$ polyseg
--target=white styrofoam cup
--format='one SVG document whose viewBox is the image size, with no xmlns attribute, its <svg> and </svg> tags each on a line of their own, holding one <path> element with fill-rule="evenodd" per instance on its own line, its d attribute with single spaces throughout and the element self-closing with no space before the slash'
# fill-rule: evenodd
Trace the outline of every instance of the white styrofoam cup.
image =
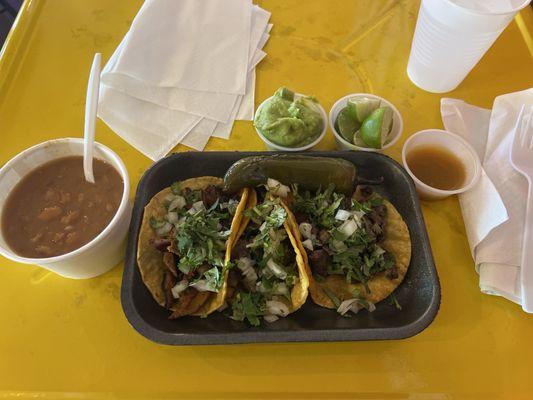
<svg viewBox="0 0 533 400">
<path fill-rule="evenodd" d="M 420 7 L 407 68 L 407 73 L 412 82 L 419 87 L 427 91 L 437 93 L 449 92 L 458 86 L 477 63 L 513 18 L 519 10 L 526 6 L 532 0 L 422 0 Z"/>
<path fill-rule="evenodd" d="M 117 154 L 102 144 L 95 142 L 94 157 L 107 162 L 115 168 L 123 180 L 123 192 L 117 212 L 110 222 L 101 233 L 88 243 L 77 249 L 62 255 L 46 258 L 30 258 L 19 256 L 9 248 L 0 229 L 0 254 L 7 258 L 20 263 L 37 265 L 67 278 L 80 279 L 91 278 L 105 273 L 117 264 L 124 257 L 125 241 L 129 226 L 131 215 L 131 205 L 129 199 L 129 177 L 125 166 Z M 63 138 L 43 142 L 27 149 L 17 155 L 5 164 L 0 170 L 0 210 L 3 206 L 9 194 L 20 179 L 36 168 L 43 164 L 58 158 L 70 156 L 83 156 L 83 139 L 77 138 Z"/>
<path fill-rule="evenodd" d="M 481 163 L 477 154 L 473 147 L 464 139 L 458 135 L 448 131 L 436 129 L 429 129 L 417 132 L 411 136 L 405 141 L 402 153 L 402 159 L 403 165 L 413 180 L 415 184 L 417 191 L 422 199 L 429 200 L 439 200 L 455 194 L 463 193 L 472 188 L 478 181 L 481 175 L 482 168 Z M 465 169 L 465 179 L 463 184 L 460 188 L 452 190 L 444 190 L 435 188 L 426 184 L 416 177 L 409 167 L 407 160 L 410 152 L 422 146 L 432 146 L 441 147 L 449 151 L 459 158 L 463 164 Z"/>
</svg>

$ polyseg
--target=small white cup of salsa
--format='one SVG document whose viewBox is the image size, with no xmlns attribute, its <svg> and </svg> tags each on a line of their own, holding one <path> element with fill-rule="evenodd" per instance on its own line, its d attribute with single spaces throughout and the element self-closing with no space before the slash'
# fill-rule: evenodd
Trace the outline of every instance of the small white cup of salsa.
<svg viewBox="0 0 533 400">
<path fill-rule="evenodd" d="M 323 122 L 323 129 L 319 136 L 312 142 L 304 146 L 298 147 L 293 147 L 283 146 L 275 143 L 266 138 L 258 129 L 254 127 L 258 135 L 262 140 L 266 146 L 269 150 L 290 152 L 294 152 L 305 151 L 310 149 L 320 143 L 324 137 L 326 133 L 327 129 L 327 115 L 323 107 L 318 102 L 315 104 L 317 110 L 320 114 L 322 118 Z M 270 100 L 273 96 L 266 98 L 257 108 L 256 115 L 266 102 Z M 301 97 L 306 96 L 299 93 L 295 93 L 295 97 Z"/>
<path fill-rule="evenodd" d="M 125 241 L 129 226 L 131 215 L 131 205 L 129 199 L 129 177 L 125 166 L 117 154 L 107 147 L 99 143 L 95 143 L 94 157 L 108 163 L 118 172 L 123 182 L 123 193 L 117 211 L 107 226 L 92 240 L 78 248 L 66 254 L 45 258 L 29 258 L 18 255 L 8 246 L 0 229 L 0 254 L 7 258 L 20 263 L 37 265 L 67 278 L 80 279 L 92 278 L 107 272 L 123 259 L 125 248 Z M 23 177 L 40 166 L 50 161 L 63 157 L 83 155 L 83 140 L 76 138 L 63 138 L 43 142 L 25 150 L 6 163 L 0 170 L 0 210 L 2 209 L 11 191 Z"/>
<path fill-rule="evenodd" d="M 380 153 L 384 150 L 392 146 L 397 142 L 401 135 L 403 130 L 403 120 L 400 113 L 394 105 L 387 100 L 377 95 L 365 93 L 357 93 L 344 96 L 335 102 L 329 113 L 329 124 L 335 138 L 337 150 L 356 150 L 376 152 Z M 340 111 L 347 106 L 348 99 L 355 97 L 365 97 L 377 99 L 381 100 L 381 106 L 387 106 L 391 108 L 393 112 L 392 128 L 387 141 L 382 148 L 379 149 L 361 146 L 358 146 L 345 140 L 335 129 L 335 122 Z"/>
<path fill-rule="evenodd" d="M 473 188 L 479 180 L 482 170 L 481 162 L 478 155 L 473 147 L 464 139 L 458 135 L 448 131 L 437 129 L 428 129 L 417 132 L 408 138 L 405 142 L 402 151 L 402 162 L 404 167 L 413 180 L 415 184 L 417 191 L 421 198 L 425 200 L 440 200 L 455 194 L 463 193 Z M 425 183 L 416 176 L 409 166 L 409 154 L 415 150 L 425 148 L 423 147 L 440 148 L 448 152 L 455 156 L 461 163 L 464 169 L 464 179 L 461 185 L 455 189 L 451 190 L 446 190 L 433 187 Z"/>
</svg>

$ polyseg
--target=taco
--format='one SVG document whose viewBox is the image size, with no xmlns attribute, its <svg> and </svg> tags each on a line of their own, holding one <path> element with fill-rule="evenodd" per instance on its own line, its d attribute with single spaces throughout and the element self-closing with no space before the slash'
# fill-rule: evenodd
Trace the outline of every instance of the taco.
<svg viewBox="0 0 533 400">
<path fill-rule="evenodd" d="M 376 303 L 388 297 L 402 281 L 409 266 L 411 254 L 411 243 L 408 228 L 400 215 L 393 205 L 373 191 L 369 186 L 359 188 L 350 198 L 336 191 L 334 185 L 313 192 L 300 190 L 297 185 L 292 185 L 290 192 L 288 187 L 281 192 L 287 192 L 284 200 L 294 214 L 289 214 L 292 229 L 302 252 L 310 282 L 310 293 L 313 301 L 320 306 L 337 309 L 339 313 L 344 314 L 349 311 L 356 312 L 362 308 L 373 311 Z"/>
<path fill-rule="evenodd" d="M 247 201 L 249 189 L 245 189 L 233 196 L 229 196 L 222 191 L 223 179 L 205 176 L 178 182 L 156 194 L 145 208 L 138 243 L 137 261 L 143 281 L 158 304 L 172 311 L 171 319 L 187 315 L 196 315 L 205 316 L 220 307 L 224 302 L 226 289 L 227 267 L 231 251 L 242 217 L 242 213 Z"/>
<path fill-rule="evenodd" d="M 229 306 L 226 312 L 232 319 L 240 321 L 246 320 L 253 326 L 259 325 L 262 318 L 268 322 L 272 322 L 297 310 L 306 302 L 309 282 L 305 269 L 305 263 L 298 244 L 290 228 L 289 219 L 290 212 L 279 198 L 273 197 L 262 188 L 257 191 L 251 189 L 247 205 L 232 254 L 232 266 L 228 280 L 227 302 Z"/>
</svg>

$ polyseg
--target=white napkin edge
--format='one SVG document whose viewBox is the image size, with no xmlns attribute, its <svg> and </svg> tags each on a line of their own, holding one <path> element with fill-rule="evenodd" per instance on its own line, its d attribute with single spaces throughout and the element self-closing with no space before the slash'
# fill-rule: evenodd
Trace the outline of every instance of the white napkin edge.
<svg viewBox="0 0 533 400">
<path fill-rule="evenodd" d="M 128 121 L 129 125 L 136 126 L 145 131 L 149 131 L 155 136 L 165 139 L 172 137 L 175 138 L 182 138 L 195 125 L 201 120 L 201 117 L 175 110 L 160 107 L 152 103 L 137 99 L 105 85 L 101 85 L 100 92 L 97 115 L 103 119 L 116 116 L 123 121 Z"/>
<path fill-rule="evenodd" d="M 180 142 L 182 144 L 199 151 L 203 150 L 207 144 L 215 129 L 219 122 L 212 120 L 204 118 L 197 125 L 192 128 L 190 132 L 186 134 Z"/>
<path fill-rule="evenodd" d="M 259 49 L 263 49 L 270 37 L 270 34 L 266 33 L 263 33 L 258 44 L 257 48 Z"/>
<path fill-rule="evenodd" d="M 476 271 L 479 275 L 479 286 L 482 293 L 503 297 L 517 304 L 521 305 L 521 287 L 520 266 L 509 263 L 499 263 L 484 259 L 477 254 L 483 242 L 496 227 L 500 226 L 510 220 L 508 211 L 494 184 L 484 171 L 479 184 L 470 192 L 465 193 L 459 196 L 469 242 L 475 262 Z M 456 126 L 464 127 L 464 131 L 474 131 L 477 126 L 486 126 L 486 132 L 477 132 L 477 135 L 483 135 L 483 154 L 479 154 L 483 163 L 486 156 L 486 145 L 489 132 L 488 125 L 494 116 L 493 111 L 487 116 L 489 110 L 482 109 L 468 104 L 460 100 L 442 99 L 441 104 L 454 104 L 453 109 L 459 118 L 454 125 L 455 130 L 449 127 L 450 110 L 442 111 L 443 121 L 446 128 L 460 134 L 461 129 Z M 493 229 L 487 229 L 483 232 L 471 232 L 475 228 L 468 229 L 468 221 L 469 212 L 464 210 L 465 204 L 470 204 L 477 212 L 480 206 L 487 210 L 500 210 L 496 218 L 489 218 Z M 472 120 L 479 123 L 467 129 L 468 124 L 462 117 L 460 110 L 469 107 L 470 114 L 475 113 L 480 121 Z M 498 196 L 486 196 L 484 202 L 475 203 L 471 200 L 479 197 L 476 190 L 482 193 L 493 190 Z M 479 151 L 481 146 L 480 137 L 473 136 L 478 140 L 473 146 Z M 493 105 L 493 110 L 499 98 L 509 95 L 501 95 L 496 98 Z M 478 245 L 472 246 L 473 242 Z M 476 113 L 477 109 L 481 113 Z M 485 185 L 485 190 L 481 188 Z"/>
<path fill-rule="evenodd" d="M 127 121 L 125 121 L 116 115 L 110 114 L 106 114 L 106 110 L 101 113 L 99 111 L 99 118 L 115 132 L 119 136 L 142 154 L 154 161 L 156 161 L 162 158 L 166 155 L 182 140 L 181 136 L 177 138 L 172 137 L 168 138 L 166 142 L 161 143 L 161 137 L 154 134 L 153 133 L 132 125 Z M 157 149 L 150 150 L 146 148 L 146 143 L 160 143 L 157 147 Z M 133 135 L 130 133 L 136 133 Z"/>
<path fill-rule="evenodd" d="M 237 103 L 236 107 L 232 113 L 232 117 L 229 122 L 224 124 L 218 123 L 212 136 L 215 137 L 228 140 L 231 135 L 232 129 L 238 112 L 240 112 L 243 100 L 244 100 L 245 96 L 241 96 Z M 255 83 L 255 71 L 252 70 L 250 80 Z M 253 101 L 253 93 L 252 95 L 252 103 Z"/>
<path fill-rule="evenodd" d="M 460 205 L 470 250 L 473 258 L 476 260 L 476 249 L 489 234 L 497 227 L 508 220 L 509 218 L 506 208 L 495 186 L 484 170 L 482 169 L 480 178 L 477 184 L 469 191 L 458 195 Z M 494 212 L 494 210 L 501 210 L 495 213 L 497 217 L 489 218 L 485 217 Z M 478 202 L 479 198 L 484 198 L 484 202 Z"/>
<path fill-rule="evenodd" d="M 202 151 L 207 144 L 210 136 L 225 139 L 229 139 L 234 122 L 237 116 L 237 113 L 242 111 L 245 118 L 251 114 L 250 120 L 253 116 L 254 101 L 255 85 L 255 67 L 267 54 L 259 49 L 252 65 L 248 73 L 247 84 L 247 94 L 244 96 L 238 96 L 230 117 L 226 123 L 215 121 L 216 123 L 211 131 L 201 130 L 194 129 L 185 136 L 181 143 L 197 150 Z M 243 105 L 244 101 L 248 104 Z M 202 122 L 198 123 L 201 127 Z"/>
<path fill-rule="evenodd" d="M 255 99 L 255 75 L 252 82 L 253 89 L 250 94 L 249 89 L 240 102 L 239 109 L 234 119 L 239 120 L 252 121 L 254 117 Z M 216 131 L 221 136 L 216 136 L 227 140 L 230 136 L 234 121 L 230 121 L 226 124 L 218 124 Z M 270 37 L 270 32 L 273 28 L 273 24 L 269 23 L 259 42 L 258 49 L 262 49 L 266 44 Z M 267 55 L 262 51 L 263 56 L 258 63 Z"/>
<path fill-rule="evenodd" d="M 183 89 L 161 88 L 155 88 L 133 77 L 117 73 L 109 73 L 105 72 L 102 77 L 101 83 L 134 98 L 156 105 L 160 107 L 221 121 L 227 120 L 235 103 L 237 95 L 218 93 L 201 92 Z"/>
<path fill-rule="evenodd" d="M 215 121 L 216 123 L 209 135 L 206 131 L 198 131 L 194 129 L 188 134 L 184 138 L 180 143 L 200 151 L 204 149 L 208 142 L 211 136 L 214 137 L 227 140 L 231 135 L 232 130 L 236 117 L 237 113 L 241 108 L 241 104 L 246 96 L 239 96 L 231 116 L 227 123 L 223 123 Z M 255 82 L 255 70 L 251 70 L 249 80 L 251 82 Z M 252 92 L 252 104 L 253 102 L 253 90 Z M 252 114 L 253 112 L 253 105 L 252 107 Z M 210 120 L 204 119 L 210 121 Z"/>
<path fill-rule="evenodd" d="M 521 305 L 521 292 L 520 267 L 512 265 L 493 263 L 481 263 L 475 267 L 479 274 L 479 286 L 481 291 L 486 294 L 492 295 L 501 296 L 517 304 Z"/>
<path fill-rule="evenodd" d="M 109 65 L 113 64 L 120 53 L 115 51 L 104 68 L 101 85 L 108 87 L 123 93 L 128 96 L 154 105 L 159 107 L 194 115 L 204 118 L 213 119 L 221 123 L 232 122 L 233 110 L 238 102 L 239 96 L 216 93 L 204 93 L 208 96 L 210 104 L 222 106 L 217 109 L 213 108 L 201 114 L 194 112 L 183 111 L 168 104 L 162 104 L 156 101 L 150 96 L 146 97 L 145 95 L 150 93 L 154 89 L 139 81 L 130 80 L 130 85 L 120 79 L 119 74 L 110 74 L 105 72 Z M 255 68 L 266 56 L 265 52 L 258 48 L 254 53 L 251 59 L 248 68 L 248 72 Z M 182 95 L 189 95 L 191 91 L 180 90 Z M 249 117 L 249 111 L 245 114 L 249 107 L 243 113 L 243 118 Z M 249 95 L 250 90 L 247 88 L 245 96 Z M 253 97 L 250 102 L 252 102 L 251 108 L 253 108 Z M 255 82 L 252 82 L 252 87 L 255 87 Z M 224 113 L 225 119 L 220 118 Z M 250 83 L 247 78 L 247 87 Z"/>
<path fill-rule="evenodd" d="M 238 107 L 237 113 L 233 117 L 233 112 L 232 114 L 233 120 L 245 120 L 249 121 L 253 120 L 254 113 L 256 77 L 255 66 L 251 71 L 247 81 L 247 92 L 242 98 Z M 257 66 L 265 57 L 267 53 L 260 51 L 259 57 L 256 64 Z M 234 121 L 229 121 L 232 123 Z"/>
<path fill-rule="evenodd" d="M 480 180 L 471 190 L 458 196 L 461 207 L 466 232 L 471 252 L 475 260 L 475 249 L 492 230 L 509 219 L 508 213 L 501 197 L 492 181 L 482 167 Z M 490 119 L 490 110 L 471 105 L 461 100 L 446 98 L 441 98 L 441 114 L 444 128 L 459 135 L 473 145 L 481 161 L 484 159 L 484 146 L 488 132 L 488 123 Z M 475 200 L 482 197 L 489 201 L 481 203 Z M 486 138 L 480 142 L 480 137 Z M 497 217 L 493 218 L 496 211 Z"/>
</svg>

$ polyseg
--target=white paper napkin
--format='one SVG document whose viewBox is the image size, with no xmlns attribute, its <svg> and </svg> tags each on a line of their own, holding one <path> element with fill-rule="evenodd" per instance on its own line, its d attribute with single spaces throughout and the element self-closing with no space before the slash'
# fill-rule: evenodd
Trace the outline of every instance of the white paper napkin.
<svg viewBox="0 0 533 400">
<path fill-rule="evenodd" d="M 181 143 L 198 150 L 202 150 L 211 136 L 219 131 L 219 137 L 228 138 L 235 118 L 253 118 L 253 108 L 255 85 L 255 67 L 266 54 L 260 50 L 268 39 L 271 27 L 268 23 L 271 13 L 251 4 L 251 0 L 146 0 L 134 20 L 130 29 L 117 48 L 102 71 L 98 116 L 118 134 L 148 157 L 157 160 L 169 152 L 176 144 Z"/>
<path fill-rule="evenodd" d="M 523 104 L 533 104 L 533 88 L 524 91 L 503 95 L 496 98 L 493 105 L 492 111 L 476 107 L 459 100 L 445 98 L 441 100 L 441 113 L 445 128 L 462 136 L 470 142 L 476 150 L 482 161 L 484 170 L 479 183 L 470 191 L 459 196 L 469 243 L 480 278 L 480 288 L 484 293 L 502 296 L 520 305 L 520 269 L 527 190 L 527 181 L 510 165 L 509 156 L 519 112 Z"/>
</svg>

